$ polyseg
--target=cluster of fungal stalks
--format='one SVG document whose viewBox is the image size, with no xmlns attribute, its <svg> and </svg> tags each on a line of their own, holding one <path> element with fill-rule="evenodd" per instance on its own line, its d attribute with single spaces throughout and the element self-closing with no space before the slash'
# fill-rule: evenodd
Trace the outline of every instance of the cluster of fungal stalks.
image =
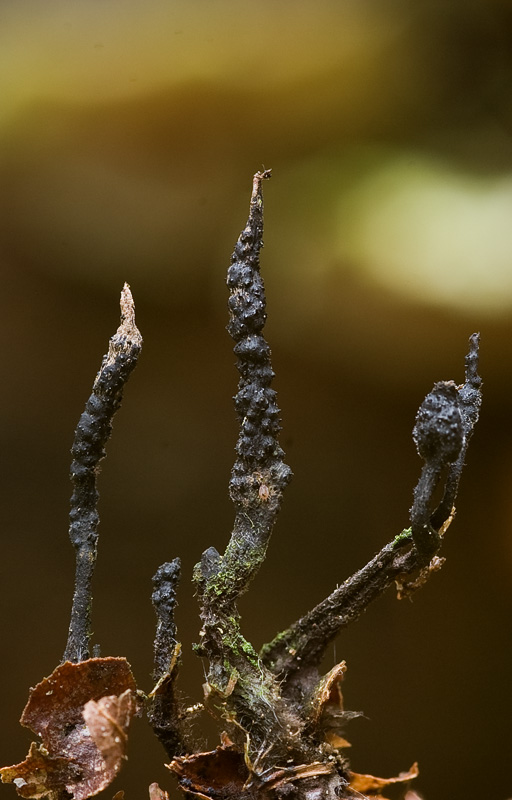
<svg viewBox="0 0 512 800">
<path fill-rule="evenodd" d="M 419 587 L 442 562 L 438 554 L 453 512 L 461 471 L 481 401 L 478 361 L 479 334 L 471 335 L 464 384 L 438 382 L 419 408 L 412 437 L 424 462 L 410 514 L 411 527 L 403 531 L 360 570 L 257 653 L 241 632 L 237 601 L 263 563 L 284 490 L 292 476 L 277 438 L 280 428 L 269 346 L 262 333 L 266 318 L 266 304 L 258 257 L 263 243 L 263 182 L 270 177 L 269 169 L 255 174 L 248 221 L 236 244 L 228 274 L 230 320 L 228 330 L 234 340 L 240 379 L 235 401 L 240 430 L 229 488 L 235 511 L 234 527 L 223 555 L 210 546 L 194 569 L 202 625 L 194 651 L 208 662 L 204 702 L 188 709 L 174 692 L 182 654 L 173 617 L 181 565 L 177 558 L 160 566 L 154 577 L 153 603 L 157 617 L 155 648 L 154 688 L 144 700 L 154 732 L 166 750 L 169 766 L 184 794 L 210 800 L 250 800 L 291 797 L 297 800 L 338 800 L 355 796 L 381 798 L 386 786 L 395 782 L 405 787 L 417 773 L 416 765 L 394 780 L 353 773 L 345 756 L 344 727 L 353 714 L 344 710 L 340 685 L 345 669 L 343 661 L 322 677 L 318 670 L 329 643 L 393 583 L 401 596 Z M 122 324 L 112 340 L 75 433 L 71 474 L 73 483 L 70 534 L 77 558 L 76 584 L 64 662 L 32 692 L 22 721 L 43 737 L 42 746 L 34 745 L 23 763 L 0 770 L 3 782 L 13 782 L 22 797 L 83 800 L 104 788 L 115 776 L 124 758 L 127 726 L 141 701 L 125 659 L 90 658 L 91 622 L 91 580 L 97 551 L 97 471 L 125 385 L 140 352 L 142 339 L 135 325 L 134 304 L 127 285 L 121 298 Z M 206 710 L 218 720 L 220 739 L 216 749 L 202 753 L 191 739 L 186 717 Z M 433 493 L 441 479 L 445 481 L 441 503 L 431 509 Z M 150 788 L 151 800 L 165 800 L 168 794 L 153 783 Z"/>
</svg>

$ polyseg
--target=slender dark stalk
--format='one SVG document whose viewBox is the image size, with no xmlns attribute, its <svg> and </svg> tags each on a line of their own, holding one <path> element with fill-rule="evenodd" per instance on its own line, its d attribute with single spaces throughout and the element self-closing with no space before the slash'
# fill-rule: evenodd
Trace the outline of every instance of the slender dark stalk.
<svg viewBox="0 0 512 800">
<path fill-rule="evenodd" d="M 106 456 L 105 445 L 111 433 L 113 417 L 121 403 L 124 386 L 136 364 L 142 345 L 142 338 L 135 324 L 135 308 L 129 286 L 125 284 L 121 294 L 121 323 L 116 333 L 110 340 L 109 347 L 93 385 L 92 393 L 80 418 L 75 434 L 72 450 L 71 478 L 73 485 L 71 503 L 69 535 L 76 552 L 76 576 L 68 638 L 63 660 L 78 662 L 88 658 L 91 635 L 91 607 L 92 603 L 91 584 L 96 560 L 98 535 L 97 530 L 99 519 L 97 508 L 98 494 L 96 482 L 100 461 Z"/>
<path fill-rule="evenodd" d="M 259 269 L 259 253 L 263 243 L 263 211 L 262 182 L 270 177 L 270 171 L 266 170 L 254 176 L 248 221 L 236 244 L 228 274 L 230 320 L 228 330 L 234 340 L 240 379 L 234 405 L 241 425 L 229 489 L 235 508 L 235 520 L 230 540 L 222 557 L 212 546 L 204 553 L 194 573 L 201 604 L 202 632 L 198 652 L 210 660 L 207 689 L 213 707 L 227 709 L 224 713 L 234 713 L 238 727 L 251 732 L 251 745 L 255 746 L 269 738 L 278 739 L 281 727 L 279 716 L 279 691 L 273 677 L 263 666 L 253 648 L 241 635 L 236 600 L 247 587 L 264 560 L 268 543 L 281 502 L 283 490 L 291 478 L 291 470 L 283 461 L 284 454 L 278 442 L 280 428 L 276 394 L 270 385 L 274 376 L 270 359 L 270 348 L 262 334 L 266 318 L 266 303 L 263 283 Z"/>
<path fill-rule="evenodd" d="M 263 244 L 263 212 L 262 181 L 271 177 L 269 169 L 254 176 L 249 219 L 236 244 L 228 274 L 230 320 L 228 330 L 235 342 L 234 351 L 238 358 L 237 367 L 241 376 L 235 401 L 235 405 L 240 423 L 240 432 L 236 448 L 237 457 L 233 467 L 230 485 L 230 494 L 236 513 L 234 526 L 229 543 L 222 558 L 210 548 L 204 555 L 201 565 L 201 573 L 206 580 L 203 590 L 205 596 L 214 594 L 216 603 L 230 603 L 245 590 L 264 560 L 267 546 L 281 502 L 283 490 L 292 477 L 291 469 L 283 462 L 284 454 L 278 442 L 280 427 L 276 393 L 270 386 L 274 376 L 270 359 L 270 348 L 262 334 L 266 318 L 266 302 L 263 282 L 259 269 L 259 252 Z"/>
<path fill-rule="evenodd" d="M 184 737 L 179 705 L 175 693 L 175 684 L 180 660 L 181 646 L 176 637 L 177 632 L 174 617 L 176 602 L 176 590 L 179 582 L 181 566 L 180 559 L 176 558 L 171 562 L 166 562 L 159 567 L 153 579 L 154 588 L 152 599 L 157 618 L 157 626 L 154 644 L 154 678 L 156 685 L 150 695 L 149 719 L 155 734 L 165 749 L 170 760 L 184 751 Z"/>
<path fill-rule="evenodd" d="M 263 663 L 284 682 L 289 681 L 296 672 L 306 672 L 319 665 L 327 647 L 342 629 L 359 617 L 367 609 L 368 605 L 387 589 L 397 577 L 414 571 L 419 565 L 420 560 L 417 551 L 411 547 L 412 539 L 410 531 L 404 531 L 395 541 L 388 544 L 367 564 L 353 575 L 310 611 L 272 641 L 264 646 L 260 654 Z M 406 547 L 411 548 L 404 553 Z"/>
<path fill-rule="evenodd" d="M 177 632 L 174 616 L 175 609 L 177 604 L 176 591 L 180 579 L 181 567 L 180 559 L 176 558 L 171 562 L 166 562 L 159 567 L 153 579 L 154 590 L 152 596 L 153 605 L 157 618 L 157 625 L 154 646 L 154 661 L 155 667 L 153 676 L 156 683 L 169 673 L 169 666 L 175 654 L 177 642 L 176 636 Z"/>
</svg>

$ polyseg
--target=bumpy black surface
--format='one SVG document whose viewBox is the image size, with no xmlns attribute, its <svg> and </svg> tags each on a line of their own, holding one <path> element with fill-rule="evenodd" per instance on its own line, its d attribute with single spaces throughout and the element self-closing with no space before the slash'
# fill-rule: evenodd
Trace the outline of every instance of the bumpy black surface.
<svg viewBox="0 0 512 800">
<path fill-rule="evenodd" d="M 112 420 L 121 403 L 124 386 L 131 372 L 134 368 L 141 349 L 139 345 L 135 345 L 129 353 L 124 352 L 117 356 L 112 364 L 101 368 L 94 384 L 92 393 L 87 402 L 76 429 L 72 450 L 71 476 L 74 487 L 71 502 L 69 535 L 74 546 L 79 547 L 87 541 L 94 543 L 97 537 L 96 529 L 99 519 L 96 507 L 98 496 L 96 485 L 96 476 L 99 463 L 106 455 L 105 446 L 112 432 Z M 102 364 L 108 359 L 106 355 Z"/>
<path fill-rule="evenodd" d="M 436 383 L 421 405 L 416 418 L 413 435 L 418 452 L 425 462 L 420 479 L 414 490 L 414 500 L 410 515 L 414 542 L 427 560 L 439 546 L 438 532 L 449 518 L 454 506 L 469 440 L 478 417 L 481 403 L 481 379 L 478 373 L 479 334 L 475 333 L 470 337 L 468 353 L 465 360 L 466 380 L 462 386 L 457 387 L 453 381 Z M 432 496 L 442 472 L 447 467 L 442 500 L 434 512 L 430 507 Z"/>
<path fill-rule="evenodd" d="M 281 490 L 291 478 L 291 470 L 281 462 L 284 454 L 277 440 L 280 429 L 276 392 L 270 386 L 274 376 L 270 359 L 270 348 L 262 334 L 266 318 L 266 304 L 263 281 L 259 269 L 259 252 L 263 244 L 263 208 L 260 190 L 253 195 L 248 222 L 236 243 L 227 278 L 230 295 L 228 303 L 230 314 L 228 330 L 235 342 L 234 351 L 238 358 L 237 367 L 241 375 L 235 405 L 241 426 L 239 438 L 236 446 L 237 458 L 233 468 L 230 489 L 233 501 L 243 501 L 244 497 L 254 489 L 254 481 L 251 476 L 256 471 L 264 473 L 269 469 L 274 485 L 274 481 Z"/>
<path fill-rule="evenodd" d="M 413 438 L 420 456 L 427 461 L 432 461 L 439 465 L 450 463 L 457 459 L 464 440 L 464 432 L 459 403 L 459 397 L 456 385 L 452 382 L 438 382 L 426 397 L 419 409 L 413 431 Z"/>
<path fill-rule="evenodd" d="M 72 449 L 71 478 L 73 485 L 71 501 L 69 535 L 76 552 L 76 569 L 75 586 L 68 637 L 64 659 L 77 662 L 89 658 L 89 644 L 91 636 L 91 583 L 97 554 L 98 528 L 99 518 L 97 510 L 98 493 L 96 483 L 100 462 L 106 455 L 105 446 L 111 434 L 113 417 L 121 404 L 124 386 L 135 366 L 142 347 L 142 338 L 135 325 L 134 306 L 129 287 L 125 285 L 121 297 L 121 325 L 110 341 L 108 353 L 104 356 L 101 367 L 94 382 L 92 393 L 87 402 L 76 429 Z"/>
<path fill-rule="evenodd" d="M 152 596 L 152 601 L 157 617 L 157 626 L 154 646 L 155 668 L 154 677 L 156 681 L 163 676 L 168 669 L 176 644 L 176 625 L 174 619 L 174 613 L 177 602 L 176 597 L 176 589 L 180 579 L 181 560 L 177 558 L 170 562 L 166 562 L 159 567 L 153 578 L 154 590 Z"/>
</svg>

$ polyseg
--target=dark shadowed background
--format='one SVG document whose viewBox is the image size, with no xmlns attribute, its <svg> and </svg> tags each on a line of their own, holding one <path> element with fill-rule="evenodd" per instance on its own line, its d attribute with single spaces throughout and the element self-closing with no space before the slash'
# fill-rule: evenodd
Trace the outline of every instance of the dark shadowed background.
<svg viewBox="0 0 512 800">
<path fill-rule="evenodd" d="M 103 655 L 127 655 L 142 689 L 151 689 L 153 619 L 151 577 L 160 563 L 181 555 L 184 566 L 177 621 L 184 646 L 182 686 L 194 702 L 201 700 L 202 665 L 189 648 L 200 630 L 190 571 L 205 547 L 225 548 L 233 518 L 227 488 L 237 430 L 231 399 L 237 380 L 227 322 L 225 275 L 234 242 L 247 217 L 252 173 L 264 165 L 275 173 L 265 188 L 266 227 L 262 266 L 268 293 L 268 326 L 283 422 L 282 442 L 295 477 L 288 490 L 264 567 L 241 603 L 244 633 L 257 647 L 318 601 L 408 524 L 408 510 L 421 465 L 410 436 L 417 407 L 437 379 L 462 380 L 468 335 L 480 329 L 484 406 L 468 458 L 454 521 L 443 550 L 448 563 L 411 602 L 384 596 L 332 646 L 324 667 L 346 658 L 345 706 L 365 712 L 347 730 L 354 770 L 390 777 L 419 760 L 418 790 L 428 800 L 481 796 L 504 800 L 512 794 L 509 763 L 511 742 L 512 482 L 512 10 L 505 0 L 296 2 L 176 0 L 2 0 L 0 11 L 0 173 L 2 389 L 0 418 L 2 477 L 0 760 L 5 766 L 23 759 L 32 735 L 17 724 L 30 687 L 54 669 L 65 647 L 75 559 L 67 534 L 69 452 L 74 429 L 119 316 L 118 297 L 124 280 L 131 284 L 145 345 L 139 365 L 128 385 L 101 474 L 100 539 L 94 598 L 94 630 Z M 154 779 L 176 794 L 160 748 L 144 720 L 133 726 L 128 763 L 108 794 L 123 788 L 128 800 L 143 798 Z"/>
</svg>

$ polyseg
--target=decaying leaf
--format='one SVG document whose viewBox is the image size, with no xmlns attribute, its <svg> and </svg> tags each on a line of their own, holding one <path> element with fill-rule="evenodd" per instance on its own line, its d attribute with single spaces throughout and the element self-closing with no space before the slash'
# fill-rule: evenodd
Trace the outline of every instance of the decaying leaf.
<svg viewBox="0 0 512 800">
<path fill-rule="evenodd" d="M 99 701 L 91 700 L 86 704 L 83 710 L 83 716 L 91 737 L 104 759 L 106 772 L 116 773 L 119 769 L 125 754 L 127 739 L 127 732 L 131 719 L 136 711 L 136 702 L 132 689 L 128 689 L 119 696 L 115 695 L 101 698 Z"/>
<path fill-rule="evenodd" d="M 150 800 L 169 800 L 169 793 L 161 789 L 158 783 L 154 782 L 149 787 L 149 796 Z"/>
<path fill-rule="evenodd" d="M 109 785 L 117 773 L 125 756 L 128 726 L 136 709 L 136 685 L 128 663 L 124 658 L 91 658 L 79 663 L 66 662 L 55 669 L 53 673 L 32 689 L 20 722 L 41 736 L 42 744 L 32 743 L 27 759 L 20 764 L 0 769 L 0 775 L 4 783 L 14 783 L 19 795 L 28 798 L 41 798 L 49 795 L 54 800 L 65 793 L 78 800 L 82 800 L 96 794 Z"/>
<path fill-rule="evenodd" d="M 314 691 L 311 703 L 311 713 L 310 717 L 313 725 L 317 726 L 330 705 L 334 705 L 338 710 L 343 711 L 343 698 L 340 685 L 347 668 L 344 660 L 330 670 L 321 680 Z"/>
<path fill-rule="evenodd" d="M 398 600 L 409 598 L 419 589 L 423 587 L 433 573 L 439 571 L 447 560 L 444 557 L 434 556 L 428 565 L 422 569 L 414 580 L 410 581 L 395 580 Z"/>
<path fill-rule="evenodd" d="M 370 793 L 370 796 L 376 800 L 375 792 L 379 792 L 383 789 L 390 785 L 400 783 L 405 783 L 417 777 L 419 773 L 418 764 L 414 763 L 408 772 L 400 773 L 400 775 L 394 778 L 385 779 L 366 774 L 350 773 L 350 788 L 361 793 Z"/>
<path fill-rule="evenodd" d="M 333 762 L 317 762 L 286 767 L 278 767 L 262 776 L 247 768 L 247 760 L 226 736 L 224 742 L 213 751 L 178 757 L 167 766 L 177 777 L 181 788 L 203 800 L 212 800 L 219 797 L 244 797 L 253 796 L 250 790 L 253 780 L 263 785 L 265 794 L 305 779 L 311 779 L 334 774 L 336 770 Z M 161 798 L 152 798 L 152 800 L 161 800 Z"/>
<path fill-rule="evenodd" d="M 187 791 L 207 800 L 217 796 L 218 791 L 231 793 L 235 796 L 242 793 L 244 785 L 249 778 L 249 774 L 242 754 L 231 744 L 221 744 L 215 750 L 186 756 L 176 757 L 167 767 L 177 776 L 180 786 Z"/>
<path fill-rule="evenodd" d="M 168 668 L 161 676 L 148 696 L 150 698 L 160 695 L 164 695 L 168 694 L 169 690 L 176 678 L 178 669 L 181 652 L 181 643 L 177 642 L 175 645 Z"/>
<path fill-rule="evenodd" d="M 65 785 L 75 778 L 79 777 L 78 767 L 68 758 L 50 756 L 45 748 L 32 741 L 26 760 L 19 764 L 9 767 L 5 767 L 0 770 L 2 782 L 14 784 L 19 795 L 26 798 L 41 798 L 47 795 L 57 796 Z"/>
<path fill-rule="evenodd" d="M 347 668 L 344 660 L 330 670 L 330 672 L 321 679 L 314 691 L 310 702 L 309 721 L 308 728 L 315 732 L 321 730 L 324 738 L 331 746 L 337 749 L 346 748 L 351 746 L 344 736 L 343 731 L 345 725 L 349 720 L 361 715 L 360 712 L 346 711 L 344 707 L 341 683 Z"/>
<path fill-rule="evenodd" d="M 334 732 L 330 730 L 325 732 L 325 739 L 333 748 L 338 749 L 349 748 L 352 746 L 350 742 L 343 737 Z"/>
</svg>

